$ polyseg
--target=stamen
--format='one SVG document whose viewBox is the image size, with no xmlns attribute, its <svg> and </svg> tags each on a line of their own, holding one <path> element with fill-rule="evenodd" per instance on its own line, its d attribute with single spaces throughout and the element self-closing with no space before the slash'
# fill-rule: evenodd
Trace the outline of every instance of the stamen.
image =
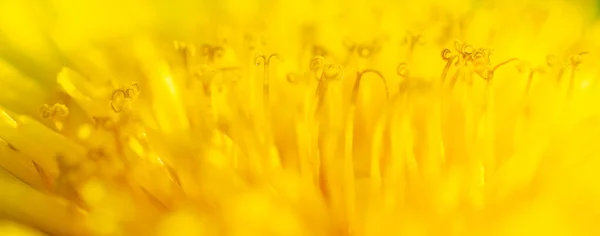
<svg viewBox="0 0 600 236">
<path fill-rule="evenodd" d="M 343 69 L 341 65 L 333 64 L 324 64 L 324 57 L 316 57 L 312 59 L 309 67 L 314 74 L 316 80 L 320 82 L 324 80 L 334 81 L 335 80 L 339 80 L 343 78 L 344 73 Z"/>
<path fill-rule="evenodd" d="M 111 97 L 110 105 L 113 111 L 117 113 L 122 113 L 120 112 L 128 111 L 131 107 L 133 100 L 135 100 L 140 91 L 140 86 L 136 83 L 132 83 L 132 85 L 128 87 L 122 89 L 118 89 L 114 91 Z"/>
<path fill-rule="evenodd" d="M 67 117 L 69 113 L 69 109 L 64 105 L 59 103 L 57 103 L 49 107 L 46 103 L 41 107 L 40 108 L 40 113 L 43 119 L 45 119 L 53 121 L 58 131 L 62 130 L 63 126 L 63 120 Z"/>
<path fill-rule="evenodd" d="M 182 58 L 185 68 L 189 70 L 190 66 L 189 64 L 190 62 L 191 57 L 195 56 L 196 52 L 196 49 L 194 45 L 177 41 L 174 41 L 174 45 L 175 49 L 179 52 Z"/>
<path fill-rule="evenodd" d="M 455 66 L 458 66 L 461 60 L 458 54 L 453 53 L 450 49 L 446 48 L 447 49 L 442 50 L 441 55 L 442 59 L 447 62 L 446 63 L 441 76 L 441 82 L 445 82 L 447 76 L 452 65 L 453 62 Z"/>
<path fill-rule="evenodd" d="M 265 67 L 263 69 L 264 74 L 263 79 L 263 96 L 264 100 L 265 108 L 266 109 L 269 103 L 270 98 L 269 100 L 270 93 L 269 88 L 270 84 L 269 78 L 270 72 L 270 68 L 269 68 L 272 58 L 278 57 L 281 61 L 281 57 L 277 54 L 272 54 L 268 56 L 262 54 L 258 54 L 255 58 L 255 62 L 256 66 L 260 66 L 261 64 Z"/>
<path fill-rule="evenodd" d="M 567 92 L 568 90 L 569 95 L 571 94 L 573 89 L 574 89 L 575 79 L 575 72 L 581 64 L 583 60 L 582 57 L 582 56 L 590 54 L 587 52 L 581 52 L 581 53 L 571 56 L 570 59 L 571 71 L 569 83 Z"/>
<path fill-rule="evenodd" d="M 570 59 L 571 66 L 575 67 L 579 66 L 582 62 L 583 61 L 582 56 L 588 55 L 590 53 L 588 52 L 581 52 L 581 53 L 571 56 Z"/>
<path fill-rule="evenodd" d="M 384 85 L 386 94 L 386 99 L 389 99 L 389 91 L 387 81 L 384 77 L 382 73 L 376 70 L 374 70 L 368 69 L 370 70 L 366 70 L 358 72 L 356 78 L 352 92 L 351 99 L 351 106 L 355 106 L 357 101 L 358 95 L 360 88 L 360 84 L 362 79 L 365 74 L 369 73 L 373 73 L 380 77 Z"/>
<path fill-rule="evenodd" d="M 42 118 L 51 120 L 58 121 L 62 120 L 67 117 L 69 113 L 69 109 L 63 104 L 59 103 L 57 103 L 51 106 L 44 104 L 40 109 L 40 111 Z"/>
<path fill-rule="evenodd" d="M 414 50 L 417 45 L 422 45 L 424 44 L 422 39 L 423 37 L 423 35 L 419 34 L 413 34 L 410 32 L 408 32 L 404 39 L 403 43 L 406 45 L 408 45 L 408 50 L 407 59 L 409 59 L 412 57 Z"/>
<path fill-rule="evenodd" d="M 317 109 L 317 113 L 319 112 L 324 102 L 324 98 L 326 93 L 329 82 L 334 81 L 341 80 L 344 76 L 344 71 L 342 65 L 332 64 L 324 64 L 324 57 L 316 57 L 311 60 L 310 67 L 314 74 L 315 78 L 318 82 L 317 88 L 315 94 L 318 100 Z"/>
<path fill-rule="evenodd" d="M 112 93 L 110 104 L 113 111 L 118 113 L 122 112 L 126 109 L 130 108 L 131 105 L 129 100 L 126 97 L 127 95 L 125 91 L 121 89 L 117 89 Z"/>
<path fill-rule="evenodd" d="M 201 49 L 201 51 L 202 55 L 206 57 L 209 63 L 213 63 L 216 61 L 214 60 L 222 57 L 224 52 L 224 48 L 220 46 L 213 46 L 206 44 L 204 44 Z"/>
<path fill-rule="evenodd" d="M 353 213 L 355 205 L 355 194 L 353 150 L 354 128 L 355 112 L 361 81 L 364 75 L 368 73 L 373 73 L 380 77 L 384 85 L 386 93 L 386 99 L 389 99 L 389 91 L 387 81 L 380 71 L 368 69 L 363 71 L 357 72 L 356 78 L 352 92 L 351 99 L 351 104 L 347 119 L 346 120 L 344 146 L 344 156 L 343 165 L 346 195 L 347 209 Z"/>
</svg>

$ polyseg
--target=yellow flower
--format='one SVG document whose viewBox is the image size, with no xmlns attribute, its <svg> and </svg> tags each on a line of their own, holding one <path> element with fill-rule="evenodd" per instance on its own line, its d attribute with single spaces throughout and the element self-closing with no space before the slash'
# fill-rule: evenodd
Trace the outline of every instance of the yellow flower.
<svg viewBox="0 0 600 236">
<path fill-rule="evenodd" d="M 198 1 L 76 0 L 0 1 L 0 219 L 0 235 L 333 235 L 599 235 L 595 224 L 600 212 L 600 172 L 600 138 L 600 59 L 600 25 L 595 19 L 595 1 L 537 0 L 314 1 L 252 0 Z"/>
</svg>

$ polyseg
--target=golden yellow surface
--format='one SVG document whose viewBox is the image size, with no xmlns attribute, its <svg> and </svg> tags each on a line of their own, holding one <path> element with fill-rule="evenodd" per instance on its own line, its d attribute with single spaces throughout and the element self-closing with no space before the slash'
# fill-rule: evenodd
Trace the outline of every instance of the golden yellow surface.
<svg viewBox="0 0 600 236">
<path fill-rule="evenodd" d="M 595 19 L 595 1 L 541 0 L 424 0 L 420 1 L 388 0 L 150 0 L 0 0 L 0 235 L 115 236 L 141 235 L 274 236 L 501 235 L 600 235 L 600 24 Z"/>
</svg>

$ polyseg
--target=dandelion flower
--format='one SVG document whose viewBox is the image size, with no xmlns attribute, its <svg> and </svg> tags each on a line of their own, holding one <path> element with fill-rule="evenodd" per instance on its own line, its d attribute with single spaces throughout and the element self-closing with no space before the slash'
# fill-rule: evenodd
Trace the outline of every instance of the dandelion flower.
<svg viewBox="0 0 600 236">
<path fill-rule="evenodd" d="M 600 200 L 600 144 L 600 70 L 600 26 L 595 18 L 596 1 L 537 0 L 313 1 L 256 0 L 190 1 L 89 0 L 0 1 L 0 220 L 0 235 L 234 235 L 365 235 L 599 235 Z"/>
</svg>

